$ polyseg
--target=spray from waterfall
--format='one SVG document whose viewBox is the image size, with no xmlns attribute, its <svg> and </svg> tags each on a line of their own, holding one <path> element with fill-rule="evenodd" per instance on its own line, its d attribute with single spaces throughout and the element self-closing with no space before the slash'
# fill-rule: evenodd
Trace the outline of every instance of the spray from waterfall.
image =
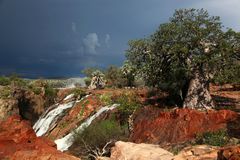
<svg viewBox="0 0 240 160">
<path fill-rule="evenodd" d="M 76 129 L 68 134 L 64 137 L 60 139 L 55 140 L 55 142 L 57 145 L 57 149 L 61 151 L 65 151 L 68 150 L 69 147 L 73 144 L 74 140 L 74 133 L 77 132 L 81 132 L 92 123 L 93 119 L 94 120 L 102 114 L 106 112 L 114 109 L 119 106 L 118 104 L 114 104 L 111 106 L 107 106 L 103 107 L 100 109 L 93 115 L 87 119 Z"/>
</svg>

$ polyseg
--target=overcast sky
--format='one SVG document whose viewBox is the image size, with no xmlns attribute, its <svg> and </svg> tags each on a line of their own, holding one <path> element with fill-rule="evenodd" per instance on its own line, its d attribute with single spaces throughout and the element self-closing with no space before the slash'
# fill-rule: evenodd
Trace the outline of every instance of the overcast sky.
<svg viewBox="0 0 240 160">
<path fill-rule="evenodd" d="M 173 14 L 175 9 L 184 8 L 203 8 L 208 10 L 211 15 L 216 15 L 221 17 L 224 26 L 233 28 L 240 32 L 240 0 L 148 0 L 0 0 L 0 74 L 17 73 L 27 77 L 53 77 L 60 76 L 75 77 L 81 75 L 81 70 L 87 67 L 99 67 L 103 68 L 109 65 L 121 65 L 124 60 L 124 53 L 127 48 L 127 44 L 130 39 L 142 38 L 148 36 L 155 31 L 160 24 L 168 21 L 169 17 Z"/>
</svg>

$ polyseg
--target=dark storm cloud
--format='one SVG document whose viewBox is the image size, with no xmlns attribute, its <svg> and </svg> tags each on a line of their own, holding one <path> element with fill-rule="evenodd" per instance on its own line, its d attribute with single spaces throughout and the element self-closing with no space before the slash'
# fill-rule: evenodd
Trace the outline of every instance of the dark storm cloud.
<svg viewBox="0 0 240 160">
<path fill-rule="evenodd" d="M 213 13 L 221 16 L 222 10 L 227 9 L 222 6 L 237 6 L 237 0 L 231 0 L 222 4 L 224 0 L 212 0 L 211 2 L 204 0 L 200 2 L 196 0 L 185 0 L 187 1 L 172 0 L 163 2 L 158 0 L 118 0 L 116 1 L 110 0 L 18 0 L 0 0 L 0 74 L 7 74 L 14 72 L 30 77 L 53 76 L 76 76 L 80 75 L 83 68 L 91 66 L 105 67 L 111 64 L 120 65 L 124 59 L 124 52 L 127 48 L 127 43 L 129 39 L 141 38 L 150 34 L 157 28 L 159 24 L 167 21 L 176 8 L 187 8 L 191 7 L 200 8 L 204 7 L 208 9 Z M 235 19 L 232 20 L 224 14 L 225 18 L 224 22 L 232 27 L 236 27 Z M 232 8 L 228 11 L 229 15 L 239 13 L 239 8 Z"/>
</svg>

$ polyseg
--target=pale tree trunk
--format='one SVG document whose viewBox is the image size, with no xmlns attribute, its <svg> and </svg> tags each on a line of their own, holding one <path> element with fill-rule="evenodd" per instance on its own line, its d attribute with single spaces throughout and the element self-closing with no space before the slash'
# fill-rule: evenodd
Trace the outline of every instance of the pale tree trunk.
<svg viewBox="0 0 240 160">
<path fill-rule="evenodd" d="M 199 72 L 200 71 L 195 71 L 194 76 L 190 81 L 188 89 L 187 94 L 184 100 L 183 107 L 186 108 L 198 109 L 203 110 L 210 109 L 214 108 L 214 104 L 211 96 L 209 90 L 209 83 L 207 79 L 206 81 L 206 78 L 203 73 Z"/>
</svg>

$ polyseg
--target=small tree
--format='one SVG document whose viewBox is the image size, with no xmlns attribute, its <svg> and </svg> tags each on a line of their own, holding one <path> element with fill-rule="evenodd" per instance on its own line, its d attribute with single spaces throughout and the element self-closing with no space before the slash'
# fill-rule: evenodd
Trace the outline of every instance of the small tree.
<svg viewBox="0 0 240 160">
<path fill-rule="evenodd" d="M 97 70 L 96 71 L 92 73 L 92 78 L 91 83 L 89 87 L 91 89 L 103 88 L 105 85 L 104 75 L 101 71 Z"/>
<path fill-rule="evenodd" d="M 108 67 L 105 73 L 105 76 L 108 86 L 114 87 L 118 87 L 120 88 L 126 86 L 127 81 L 122 72 L 120 68 L 115 66 L 111 66 L 109 67 Z"/>
<path fill-rule="evenodd" d="M 134 86 L 135 74 L 136 69 L 134 67 L 130 61 L 125 61 L 122 67 L 121 66 L 121 71 L 126 79 L 127 79 L 127 86 L 131 86 L 130 87 Z"/>
<path fill-rule="evenodd" d="M 239 34 L 231 30 L 224 32 L 219 17 L 209 16 L 208 12 L 202 9 L 198 10 L 194 9 L 181 9 L 175 11 L 174 15 L 170 18 L 170 22 L 161 24 L 159 28 L 150 38 L 130 41 L 126 55 L 128 60 L 137 68 L 139 73 L 141 73 L 148 85 L 157 87 L 168 90 L 170 93 L 179 95 L 183 102 L 183 107 L 197 108 L 204 109 L 213 108 L 214 106 L 209 90 L 209 83 L 213 77 L 226 67 L 227 62 L 234 61 L 239 67 L 240 38 Z"/>
</svg>

